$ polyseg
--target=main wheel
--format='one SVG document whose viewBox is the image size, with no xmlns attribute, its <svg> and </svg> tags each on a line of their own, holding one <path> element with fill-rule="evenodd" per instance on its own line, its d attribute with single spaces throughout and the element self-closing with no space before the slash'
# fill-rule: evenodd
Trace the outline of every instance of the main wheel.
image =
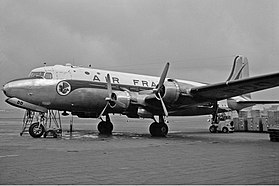
<svg viewBox="0 0 279 186">
<path fill-rule="evenodd" d="M 168 126 L 164 123 L 159 123 L 155 122 L 151 124 L 149 128 L 149 129 L 151 136 L 156 137 L 165 137 L 167 135 L 168 131 Z"/>
<path fill-rule="evenodd" d="M 33 123 L 29 128 L 29 134 L 34 138 L 40 138 L 43 134 L 45 131 L 44 127 L 42 126 L 44 125 L 40 125 L 39 122 L 35 122 L 37 123 Z"/>
<path fill-rule="evenodd" d="M 217 131 L 217 127 L 213 125 L 212 124 L 209 128 L 209 131 L 212 133 L 216 133 Z"/>
<path fill-rule="evenodd" d="M 100 134 L 109 135 L 113 134 L 112 133 L 113 128 L 113 124 L 110 122 L 101 121 L 98 125 L 97 127 Z"/>
</svg>

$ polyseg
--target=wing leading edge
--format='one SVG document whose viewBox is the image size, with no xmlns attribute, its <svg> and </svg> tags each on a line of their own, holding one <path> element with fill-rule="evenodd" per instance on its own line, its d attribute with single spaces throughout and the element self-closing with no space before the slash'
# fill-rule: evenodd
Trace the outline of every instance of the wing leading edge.
<svg viewBox="0 0 279 186">
<path fill-rule="evenodd" d="M 227 99 L 233 97 L 249 93 L 254 92 L 279 86 L 279 73 L 275 73 L 271 74 L 253 77 L 243 79 L 228 81 L 221 83 L 220 83 L 198 87 L 191 88 L 190 93 L 193 97 L 200 98 L 200 99 L 219 100 Z"/>
</svg>

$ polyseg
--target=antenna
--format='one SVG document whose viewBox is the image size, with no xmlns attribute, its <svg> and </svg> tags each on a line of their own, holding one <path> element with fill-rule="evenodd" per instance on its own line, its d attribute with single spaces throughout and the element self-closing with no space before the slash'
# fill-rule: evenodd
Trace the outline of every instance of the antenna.
<svg viewBox="0 0 279 186">
<path fill-rule="evenodd" d="M 46 68 L 47 63 L 45 62 L 43 63 Z"/>
</svg>

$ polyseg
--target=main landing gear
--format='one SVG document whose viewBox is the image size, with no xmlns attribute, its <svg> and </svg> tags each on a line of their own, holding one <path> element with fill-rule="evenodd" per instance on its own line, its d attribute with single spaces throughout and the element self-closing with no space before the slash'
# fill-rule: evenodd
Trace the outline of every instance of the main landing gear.
<svg viewBox="0 0 279 186">
<path fill-rule="evenodd" d="M 156 121 L 155 118 L 153 118 L 154 122 L 150 125 L 149 130 L 150 133 L 152 137 L 165 137 L 168 133 L 168 127 L 164 120 L 163 116 L 159 116 L 159 122 Z M 104 135 L 112 135 L 113 127 L 113 125 L 108 114 L 106 116 L 106 120 L 101 119 L 100 123 L 97 126 L 97 128 L 99 132 L 99 134 Z"/>
<path fill-rule="evenodd" d="M 108 114 L 106 116 L 106 121 L 105 121 L 101 119 L 101 121 L 98 125 L 97 128 L 100 134 L 103 135 L 111 135 L 113 130 L 113 125 Z"/>
<path fill-rule="evenodd" d="M 152 123 L 149 128 L 149 133 L 150 131 L 151 136 L 156 137 L 165 137 L 167 135 L 168 131 L 168 127 L 164 120 L 163 116 L 159 116 L 159 124 L 155 119 L 154 117 L 154 121 L 156 121 Z"/>
</svg>

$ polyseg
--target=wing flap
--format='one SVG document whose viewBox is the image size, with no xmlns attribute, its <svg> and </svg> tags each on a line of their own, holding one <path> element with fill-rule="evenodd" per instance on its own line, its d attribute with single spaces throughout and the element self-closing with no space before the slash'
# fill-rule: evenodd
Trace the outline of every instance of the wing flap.
<svg viewBox="0 0 279 186">
<path fill-rule="evenodd" d="M 279 86 L 279 73 L 273 73 L 275 74 L 271 74 L 253 77 L 242 79 L 224 82 L 222 83 L 215 84 L 192 88 L 190 91 L 190 94 L 195 97 L 198 98 L 210 99 L 215 100 L 220 100 L 249 93 L 258 91 Z"/>
</svg>

